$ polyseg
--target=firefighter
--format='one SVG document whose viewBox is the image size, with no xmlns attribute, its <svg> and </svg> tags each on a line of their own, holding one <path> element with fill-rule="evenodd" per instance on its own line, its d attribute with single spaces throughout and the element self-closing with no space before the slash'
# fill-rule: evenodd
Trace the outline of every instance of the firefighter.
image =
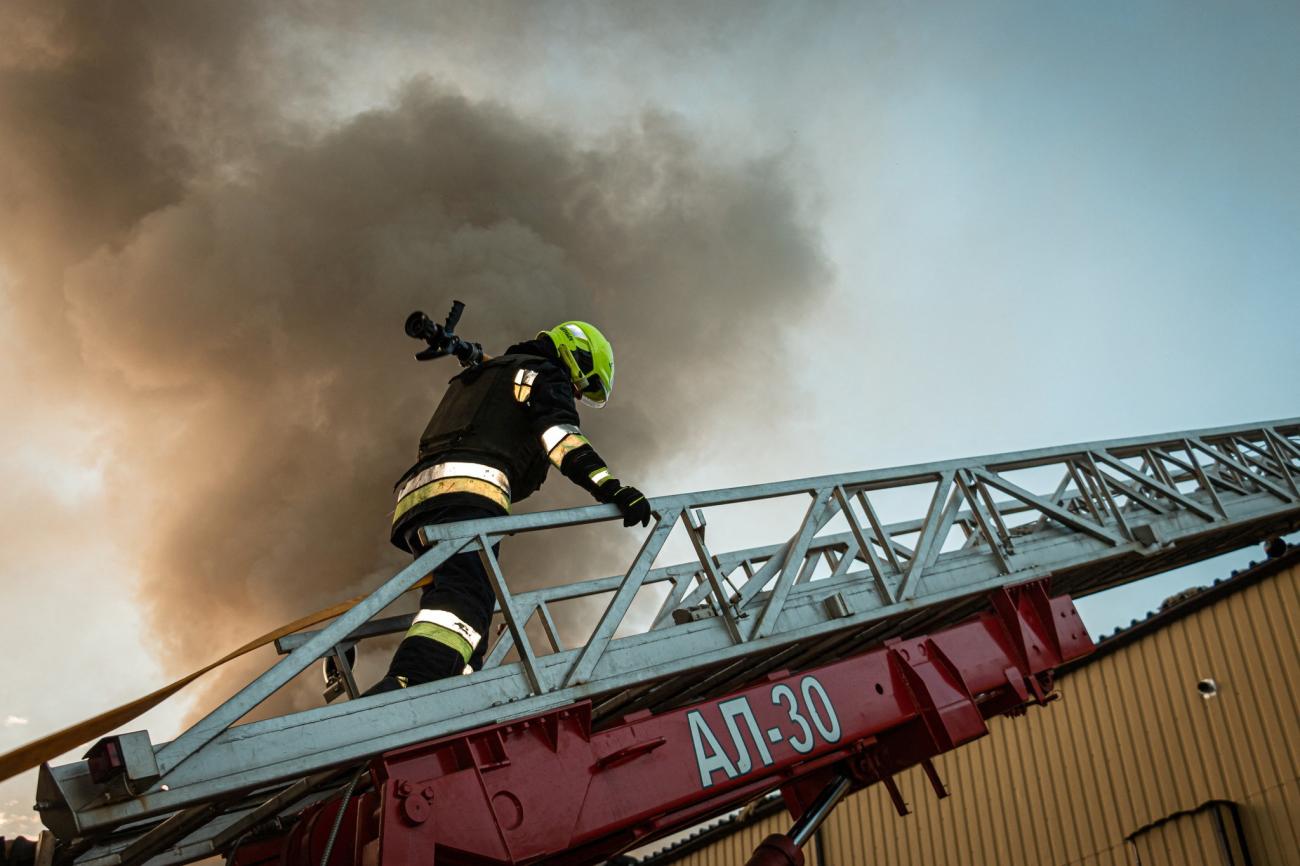
<svg viewBox="0 0 1300 866">
<path fill-rule="evenodd" d="M 650 523 L 651 506 L 639 490 L 616 480 L 580 429 L 576 401 L 603 408 L 613 389 L 614 363 L 612 346 L 597 328 L 572 320 L 508 348 L 505 354 L 469 368 L 452 379 L 421 438 L 418 461 L 398 481 L 391 539 L 396 546 L 419 557 L 427 548 L 417 534 L 421 526 L 501 516 L 540 487 L 552 465 L 602 503 L 616 504 L 627 526 Z M 495 597 L 477 550 L 455 554 L 435 571 L 433 583 L 423 591 L 415 620 L 393 657 L 386 675 L 365 694 L 375 694 L 415 685 L 481 668 Z"/>
</svg>

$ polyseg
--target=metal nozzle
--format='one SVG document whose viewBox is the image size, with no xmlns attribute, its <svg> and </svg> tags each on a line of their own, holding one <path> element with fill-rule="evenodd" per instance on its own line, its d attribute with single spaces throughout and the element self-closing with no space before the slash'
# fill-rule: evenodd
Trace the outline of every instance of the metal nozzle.
<svg viewBox="0 0 1300 866">
<path fill-rule="evenodd" d="M 428 344 L 428 348 L 416 354 L 417 361 L 431 360 L 448 355 L 455 355 L 463 366 L 475 366 L 481 362 L 483 353 L 481 345 L 467 342 L 455 334 L 454 330 L 465 308 L 464 302 L 454 301 L 444 324 L 440 325 L 434 322 L 422 311 L 414 311 L 408 317 L 404 326 L 406 334 L 411 338 L 422 340 Z"/>
<path fill-rule="evenodd" d="M 423 311 L 416 310 L 409 315 L 405 323 L 405 332 L 411 338 L 428 340 L 430 336 L 434 336 L 435 325 Z"/>
</svg>

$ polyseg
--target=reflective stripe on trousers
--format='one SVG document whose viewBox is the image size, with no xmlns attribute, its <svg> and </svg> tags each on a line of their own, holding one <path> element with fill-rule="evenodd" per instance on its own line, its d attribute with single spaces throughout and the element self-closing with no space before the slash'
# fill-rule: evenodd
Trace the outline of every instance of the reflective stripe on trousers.
<svg viewBox="0 0 1300 866">
<path fill-rule="evenodd" d="M 460 653 L 467 666 L 471 657 L 481 640 L 480 633 L 449 610 L 423 609 L 416 615 L 406 637 L 424 637 L 445 645 Z"/>
<path fill-rule="evenodd" d="M 436 496 L 451 493 L 469 493 L 480 496 L 493 502 L 509 513 L 511 504 L 509 480 L 505 473 L 491 466 L 471 462 L 449 461 L 425 469 L 408 479 L 398 490 L 398 500 L 393 517 L 394 526 L 412 508 Z"/>
</svg>

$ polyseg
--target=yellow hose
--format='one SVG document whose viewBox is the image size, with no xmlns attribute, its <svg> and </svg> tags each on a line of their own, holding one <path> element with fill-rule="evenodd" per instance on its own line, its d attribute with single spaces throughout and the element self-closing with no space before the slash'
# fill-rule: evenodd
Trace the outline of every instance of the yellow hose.
<svg viewBox="0 0 1300 866">
<path fill-rule="evenodd" d="M 359 596 L 308 615 L 253 640 L 213 662 L 149 694 L 22 746 L 0 756 L 0 782 L 54 758 L 80 745 L 99 738 L 150 710 L 204 674 L 233 660 L 291 634 L 341 615 L 363 600 L 366 596 Z M 431 581 L 426 577 L 410 588 L 423 587 Z"/>
</svg>

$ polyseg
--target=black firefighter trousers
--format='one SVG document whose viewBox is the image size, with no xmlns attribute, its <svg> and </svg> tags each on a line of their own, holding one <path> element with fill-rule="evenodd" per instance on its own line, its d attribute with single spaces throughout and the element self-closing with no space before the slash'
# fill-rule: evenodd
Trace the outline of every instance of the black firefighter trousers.
<svg viewBox="0 0 1300 866">
<path fill-rule="evenodd" d="M 422 591 L 420 602 L 420 610 L 449 613 L 473 629 L 480 637 L 468 661 L 468 666 L 474 670 L 481 669 L 487 646 L 488 632 L 495 603 L 495 595 L 478 551 L 477 547 L 453 555 L 434 571 L 431 584 Z M 403 678 L 408 686 L 463 673 L 467 661 L 456 650 L 428 638 L 408 635 L 395 653 L 387 676 Z M 502 516 L 500 511 L 468 505 L 454 505 L 435 510 L 423 515 L 418 525 L 407 531 L 408 548 L 418 557 L 429 548 L 418 538 L 418 528 L 429 525 Z M 499 555 L 500 543 L 493 546 L 494 556 Z"/>
</svg>

